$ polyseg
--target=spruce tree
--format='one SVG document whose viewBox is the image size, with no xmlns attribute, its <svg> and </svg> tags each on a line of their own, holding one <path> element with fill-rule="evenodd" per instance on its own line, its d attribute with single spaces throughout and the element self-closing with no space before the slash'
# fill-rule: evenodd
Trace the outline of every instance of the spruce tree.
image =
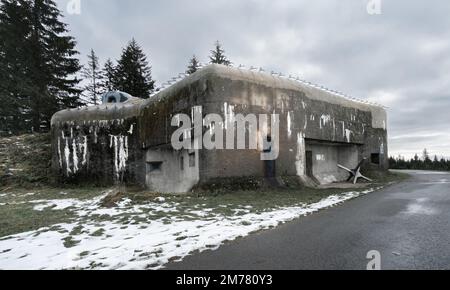
<svg viewBox="0 0 450 290">
<path fill-rule="evenodd" d="M 16 119 L 16 126 L 13 131 L 20 132 L 26 128 L 38 131 L 49 129 L 51 116 L 58 110 L 68 107 L 75 107 L 81 104 L 79 99 L 80 91 L 77 87 L 79 80 L 74 76 L 80 69 L 79 61 L 74 57 L 77 53 L 74 39 L 68 35 L 67 25 L 59 20 L 62 16 L 53 0 L 1 0 L 0 19 L 0 44 L 1 88 L 1 96 L 9 99 L 8 105 L 12 107 L 10 115 L 5 119 L 10 120 Z"/>
<path fill-rule="evenodd" d="M 151 68 L 143 51 L 134 39 L 132 39 L 127 46 L 123 49 L 121 57 L 118 61 L 116 69 L 116 75 L 114 79 L 114 85 L 116 89 L 126 92 L 136 97 L 145 98 L 149 97 L 154 88 L 154 82 L 151 75 Z"/>
<path fill-rule="evenodd" d="M 389 168 L 392 169 L 398 169 L 397 162 L 395 158 L 391 157 L 389 157 Z"/>
<path fill-rule="evenodd" d="M 199 62 L 195 55 L 194 54 L 190 61 L 187 69 L 186 73 L 190 75 L 191 74 L 195 73 L 198 69 L 199 65 Z"/>
<path fill-rule="evenodd" d="M 51 116 L 57 111 L 63 108 L 72 108 L 81 105 L 80 97 L 81 91 L 77 86 L 79 82 L 75 75 L 80 69 L 79 60 L 73 57 L 79 53 L 75 50 L 76 43 L 73 37 L 67 35 L 68 32 L 67 25 L 60 21 L 61 13 L 53 0 L 30 0 L 31 4 L 32 34 L 30 43 L 32 54 L 31 76 L 34 88 L 31 93 L 31 103 L 33 126 L 35 130 L 41 130 L 42 125 L 44 125 L 44 129 L 48 129 Z"/>
<path fill-rule="evenodd" d="M 83 68 L 82 75 L 87 83 L 84 88 L 85 92 L 85 96 L 87 97 L 89 103 L 96 105 L 99 104 L 99 98 L 102 92 L 101 88 L 102 76 L 102 72 L 99 67 L 98 58 L 92 48 L 88 56 L 88 60 L 87 65 Z"/>
<path fill-rule="evenodd" d="M 425 148 L 422 153 L 422 160 L 425 162 L 431 161 L 429 154 L 427 149 Z"/>
<path fill-rule="evenodd" d="M 210 61 L 211 63 L 216 64 L 220 64 L 228 66 L 232 64 L 231 63 L 227 58 L 225 55 L 225 52 L 222 47 L 219 41 L 216 41 L 214 50 L 211 50 Z"/>
<path fill-rule="evenodd" d="M 25 1 L 21 0 L 16 1 L 12 0 L 1 0 L 0 5 L 0 98 L 1 102 L 0 111 L 0 133 L 6 134 L 23 132 L 32 126 L 26 120 L 30 120 L 29 94 L 32 84 L 29 75 L 30 51 L 28 47 L 28 38 L 31 32 L 31 25 L 29 15 L 29 7 Z"/>
<path fill-rule="evenodd" d="M 102 93 L 104 93 L 115 90 L 115 82 L 116 72 L 115 67 L 111 59 L 107 59 L 102 70 L 102 76 L 103 76 L 101 85 L 102 91 Z"/>
</svg>

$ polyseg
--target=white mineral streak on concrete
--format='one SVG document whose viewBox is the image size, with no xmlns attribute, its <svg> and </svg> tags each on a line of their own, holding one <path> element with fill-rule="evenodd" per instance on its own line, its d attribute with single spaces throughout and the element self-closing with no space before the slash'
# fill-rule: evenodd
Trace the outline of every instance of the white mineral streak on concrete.
<svg viewBox="0 0 450 290">
<path fill-rule="evenodd" d="M 58 137 L 57 146 L 57 150 L 59 165 L 59 166 L 62 170 L 63 163 L 62 165 L 62 160 L 61 145 L 60 137 Z"/>
<path fill-rule="evenodd" d="M 71 173 L 70 166 L 70 150 L 69 146 L 68 139 L 65 139 L 64 155 L 65 159 L 66 173 L 68 177 Z"/>
<path fill-rule="evenodd" d="M 81 152 L 83 152 L 83 156 L 82 163 L 83 166 L 87 164 L 87 155 L 88 147 L 87 136 L 84 136 L 83 139 L 83 143 L 81 144 L 80 145 L 83 151 Z"/>
<path fill-rule="evenodd" d="M 289 111 L 287 115 L 287 131 L 288 137 L 291 137 L 292 133 L 292 129 L 291 127 L 292 123 L 290 111 Z"/>
<path fill-rule="evenodd" d="M 78 157 L 78 155 L 76 143 L 74 138 L 72 141 L 72 151 L 73 167 L 73 171 L 71 171 L 75 174 L 79 170 L 78 163 L 79 162 Z"/>
<path fill-rule="evenodd" d="M 296 166 L 296 171 L 298 176 L 304 176 L 305 174 L 305 135 L 303 132 L 299 132 L 297 136 L 297 152 L 295 164 Z"/>
<path fill-rule="evenodd" d="M 227 104 L 225 101 L 224 106 L 224 119 L 225 117 L 224 124 L 224 129 L 227 130 L 228 128 L 228 126 L 232 126 L 233 122 L 235 122 L 235 106 Z"/>
<path fill-rule="evenodd" d="M 347 129 L 346 128 L 345 133 L 346 139 L 349 144 L 351 141 L 351 135 L 353 132 L 351 130 Z"/>
<path fill-rule="evenodd" d="M 329 115 L 322 115 L 320 119 L 320 127 L 321 129 L 327 125 L 331 120 L 331 116 Z"/>
<path fill-rule="evenodd" d="M 333 117 L 333 122 L 332 120 L 333 126 L 333 142 L 336 138 L 336 122 L 334 118 Z"/>
<path fill-rule="evenodd" d="M 128 132 L 131 136 L 132 135 L 134 130 L 134 124 L 131 124 L 130 128 Z"/>
<path fill-rule="evenodd" d="M 117 135 L 110 135 L 110 146 L 113 150 L 114 160 L 114 170 L 115 176 L 117 181 L 120 180 L 121 174 L 125 172 L 127 166 L 128 156 L 128 136 Z"/>
</svg>

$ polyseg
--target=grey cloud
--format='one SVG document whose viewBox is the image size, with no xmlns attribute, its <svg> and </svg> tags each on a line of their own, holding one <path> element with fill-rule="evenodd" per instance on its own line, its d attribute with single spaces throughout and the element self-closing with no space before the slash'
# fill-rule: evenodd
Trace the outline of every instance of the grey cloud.
<svg viewBox="0 0 450 290">
<path fill-rule="evenodd" d="M 123 46 L 133 37 L 144 47 L 153 68 L 153 76 L 161 83 L 184 70 L 190 56 L 195 53 L 205 63 L 214 40 L 221 40 L 228 55 L 234 63 L 261 66 L 267 69 L 300 75 L 304 78 L 353 95 L 368 98 L 374 101 L 385 102 L 389 105 L 390 150 L 394 154 L 403 154 L 410 156 L 426 147 L 433 153 L 450 156 L 450 116 L 447 112 L 450 107 L 450 39 L 450 2 L 446 0 L 427 1 L 412 0 L 382 1 L 382 15 L 371 16 L 366 13 L 367 0 L 355 1 L 319 1 L 217 0 L 178 1 L 174 0 L 149 1 L 145 0 L 82 0 L 82 15 L 66 15 L 66 19 L 84 57 L 92 46 L 104 61 L 107 57 L 117 59 Z M 415 136 L 419 132 L 427 132 L 430 137 L 414 140 L 405 136 Z M 57 0 L 63 9 L 69 0 Z"/>
</svg>

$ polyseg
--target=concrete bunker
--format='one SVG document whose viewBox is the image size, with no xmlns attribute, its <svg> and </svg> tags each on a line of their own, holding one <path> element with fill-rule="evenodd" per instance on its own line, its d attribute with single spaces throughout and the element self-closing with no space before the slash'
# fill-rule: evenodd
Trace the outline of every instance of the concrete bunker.
<svg viewBox="0 0 450 290">
<path fill-rule="evenodd" d="M 348 173 L 339 169 L 337 163 L 353 169 L 363 157 L 368 159 L 362 170 L 388 170 L 387 133 L 387 115 L 384 107 L 348 98 L 310 83 L 257 71 L 253 71 L 218 65 L 209 65 L 154 94 L 147 100 L 139 99 L 120 92 L 114 92 L 104 96 L 102 105 L 61 111 L 52 117 L 52 129 L 53 167 L 61 182 L 93 182 L 104 185 L 117 184 L 137 184 L 158 192 L 179 193 L 191 191 L 195 187 L 224 178 L 229 179 L 246 177 L 265 178 L 281 181 L 283 176 L 297 178 L 306 185 L 323 184 L 347 180 Z M 208 114 L 219 114 L 225 121 L 237 115 L 262 114 L 279 116 L 279 144 L 276 148 L 279 155 L 275 161 L 262 161 L 260 157 L 261 150 L 208 150 L 204 148 L 174 150 L 170 139 L 177 129 L 171 123 L 173 117 L 180 113 L 190 115 L 202 106 L 202 118 Z M 204 125 L 197 133 L 193 131 L 191 138 L 200 138 L 211 129 Z M 262 130 L 263 135 L 269 132 Z"/>
</svg>

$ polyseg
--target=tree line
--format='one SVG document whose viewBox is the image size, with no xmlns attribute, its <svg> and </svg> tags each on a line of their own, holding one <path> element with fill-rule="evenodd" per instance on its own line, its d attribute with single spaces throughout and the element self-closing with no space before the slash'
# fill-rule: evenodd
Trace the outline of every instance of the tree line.
<svg viewBox="0 0 450 290">
<path fill-rule="evenodd" d="M 402 156 L 394 157 L 389 157 L 389 164 L 391 169 L 400 169 L 421 170 L 431 170 L 446 171 L 450 171 L 450 160 L 443 158 L 444 157 L 439 158 L 435 154 L 432 160 L 427 149 L 424 149 L 420 158 L 417 153 L 412 159 L 406 159 Z"/>
<path fill-rule="evenodd" d="M 50 130 L 50 119 L 55 112 L 67 108 L 74 108 L 91 104 L 99 104 L 101 95 L 106 92 L 116 90 L 124 91 L 136 97 L 148 98 L 155 89 L 155 81 L 152 77 L 152 69 L 143 50 L 134 38 L 123 48 L 119 60 L 115 61 L 108 57 L 102 66 L 93 48 L 89 53 L 86 64 L 82 66 L 78 58 L 79 53 L 76 49 L 76 40 L 70 35 L 66 24 L 61 21 L 63 17 L 54 0 L 0 0 L 0 134 L 18 134 L 28 132 L 44 132 Z M 210 63 L 230 65 L 230 61 L 218 40 L 211 51 L 209 59 Z M 186 74 L 193 74 L 201 64 L 198 59 L 194 54 L 187 65 Z"/>
</svg>

